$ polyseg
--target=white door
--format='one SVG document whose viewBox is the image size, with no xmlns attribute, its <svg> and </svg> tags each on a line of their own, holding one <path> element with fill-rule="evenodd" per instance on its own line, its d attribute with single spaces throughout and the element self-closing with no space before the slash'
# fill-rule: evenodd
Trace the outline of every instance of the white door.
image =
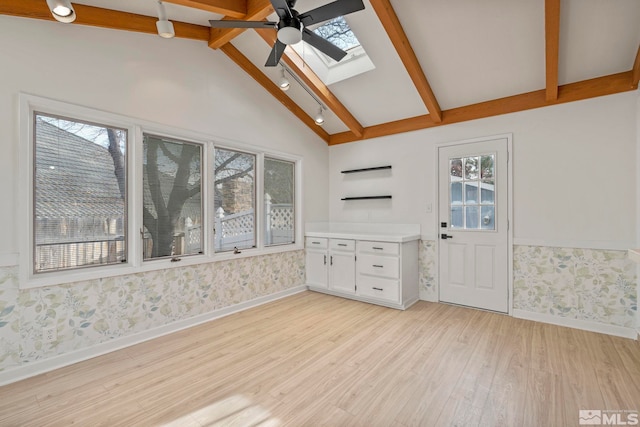
<svg viewBox="0 0 640 427">
<path fill-rule="evenodd" d="M 500 139 L 439 147 L 439 277 L 441 301 L 500 312 L 508 313 L 508 225 L 508 139 Z"/>
</svg>

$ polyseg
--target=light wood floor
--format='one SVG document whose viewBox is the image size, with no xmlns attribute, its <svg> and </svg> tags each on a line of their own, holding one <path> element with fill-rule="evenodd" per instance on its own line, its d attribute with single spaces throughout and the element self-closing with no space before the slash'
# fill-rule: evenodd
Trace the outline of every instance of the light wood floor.
<svg viewBox="0 0 640 427">
<path fill-rule="evenodd" d="M 636 341 L 542 324 L 464 308 L 421 302 L 404 312 L 309 292 L 304 293 L 46 374 L 0 388 L 0 426 L 80 425 L 85 426 L 227 426 L 275 426 L 279 425 L 340 426 L 569 426 L 578 425 L 578 409 L 640 410 L 640 344 Z"/>
</svg>

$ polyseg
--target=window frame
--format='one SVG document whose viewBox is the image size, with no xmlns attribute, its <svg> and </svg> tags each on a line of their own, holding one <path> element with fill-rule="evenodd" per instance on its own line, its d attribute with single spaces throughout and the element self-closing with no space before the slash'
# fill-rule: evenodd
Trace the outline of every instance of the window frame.
<svg viewBox="0 0 640 427">
<path fill-rule="evenodd" d="M 146 272 L 269 254 L 302 250 L 303 186 L 303 157 L 259 146 L 165 125 L 28 94 L 19 93 L 18 129 L 20 144 L 19 153 L 20 177 L 18 201 L 17 223 L 21 232 L 19 262 L 20 290 Z M 103 266 L 93 266 L 33 274 L 34 247 L 34 179 L 35 155 L 33 116 L 34 112 L 125 129 L 128 135 L 127 148 L 127 208 L 127 262 Z M 202 147 L 202 177 L 201 190 L 203 197 L 203 253 L 181 257 L 177 263 L 169 257 L 143 260 L 142 237 L 143 176 L 141 167 L 143 158 L 143 133 L 198 144 Z M 231 251 L 215 253 L 213 240 L 214 206 L 213 188 L 214 158 L 216 148 L 245 152 L 256 156 L 255 172 L 255 227 L 256 247 L 242 250 L 238 255 Z M 294 200 L 295 218 L 294 243 L 265 247 L 263 210 L 264 200 L 264 156 L 294 163 Z"/>
<path fill-rule="evenodd" d="M 78 270 L 85 268 L 95 268 L 99 266 L 107 267 L 120 264 L 126 262 L 129 256 L 129 233 L 128 226 L 129 220 L 127 210 L 130 198 L 128 189 L 129 175 L 129 171 L 126 165 L 128 165 L 129 147 L 129 136 L 128 129 L 91 121 L 54 114 L 45 113 L 35 108 L 30 116 L 32 136 L 29 142 L 32 153 L 32 163 L 31 171 L 32 177 L 31 206 L 33 206 L 30 218 L 33 232 L 30 243 L 32 261 L 30 264 L 31 271 L 34 276 L 40 276 L 47 273 Z M 37 225 L 35 212 L 37 203 L 36 190 L 37 167 L 36 169 L 38 149 L 36 145 L 37 121 L 37 116 L 62 120 L 67 122 L 107 128 L 116 128 L 127 132 L 124 155 L 125 161 L 125 189 L 123 214 L 124 252 L 124 260 L 103 264 L 85 264 L 73 267 L 45 270 L 38 270 L 36 265 L 37 253 L 36 231 Z M 83 243 L 81 240 L 73 243 Z"/>
<path fill-rule="evenodd" d="M 262 213 L 262 209 L 258 207 L 259 200 L 258 197 L 259 193 L 258 187 L 260 182 L 263 186 L 262 180 L 258 176 L 258 171 L 262 171 L 263 167 L 264 156 L 262 153 L 252 152 L 247 150 L 235 148 L 218 144 L 214 144 L 212 148 L 213 150 L 213 161 L 210 165 L 212 170 L 208 180 L 206 180 L 211 182 L 211 193 L 210 197 L 213 205 L 213 221 L 209 227 L 215 240 L 215 234 L 213 228 L 215 221 L 215 168 L 215 158 L 217 150 L 221 150 L 237 152 L 243 154 L 254 156 L 254 167 L 253 171 L 254 177 L 253 193 L 254 213 L 254 246 L 245 248 L 237 248 L 241 251 L 248 251 L 265 246 L 258 240 L 258 231 L 262 227 L 259 223 Z M 224 254 L 229 252 L 233 253 L 233 249 L 227 249 L 216 252 L 215 241 L 212 246 L 212 252 L 218 254 Z"/>
<path fill-rule="evenodd" d="M 141 167 L 144 163 L 144 140 L 145 136 L 151 136 L 162 139 L 165 139 L 171 142 L 195 145 L 199 147 L 200 151 L 200 163 L 201 179 L 200 188 L 201 200 L 202 230 L 201 234 L 202 242 L 202 253 L 184 254 L 163 256 L 152 258 L 144 258 L 144 249 L 141 254 L 143 263 L 146 263 L 162 259 L 177 259 L 181 260 L 185 257 L 189 257 L 198 256 L 206 253 L 206 239 L 205 235 L 206 227 L 206 198 L 207 194 L 204 189 L 208 180 L 206 165 L 205 143 L 201 141 L 195 141 L 185 138 L 172 137 L 162 134 L 141 130 L 141 139 L 139 157 Z M 140 244 L 144 246 L 144 221 L 143 217 L 144 199 L 144 173 L 142 173 L 143 168 L 140 167 L 141 175 L 139 183 L 140 187 L 140 219 L 141 223 Z"/>
</svg>

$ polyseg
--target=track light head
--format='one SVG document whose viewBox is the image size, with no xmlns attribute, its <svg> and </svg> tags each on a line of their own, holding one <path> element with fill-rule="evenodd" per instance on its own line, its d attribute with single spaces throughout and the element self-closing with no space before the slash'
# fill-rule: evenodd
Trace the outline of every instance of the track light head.
<svg viewBox="0 0 640 427">
<path fill-rule="evenodd" d="M 48 6 L 53 16 L 57 21 L 65 23 L 70 23 L 76 20 L 76 15 L 74 9 L 69 0 L 46 0 Z"/>
<path fill-rule="evenodd" d="M 167 19 L 166 12 L 162 1 L 158 0 L 157 4 L 158 16 L 159 19 L 156 23 L 157 31 L 159 36 L 163 38 L 171 38 L 175 37 L 175 32 L 174 27 L 172 22 Z"/>
<path fill-rule="evenodd" d="M 322 126 L 324 124 L 325 120 L 322 109 L 322 106 L 320 106 L 318 112 L 314 118 L 315 122 L 318 126 Z"/>
<path fill-rule="evenodd" d="M 290 83 L 288 79 L 286 78 L 285 74 L 285 70 L 283 67 L 281 70 L 281 76 L 279 80 L 278 81 L 278 85 L 281 90 L 286 91 L 290 88 Z"/>
</svg>

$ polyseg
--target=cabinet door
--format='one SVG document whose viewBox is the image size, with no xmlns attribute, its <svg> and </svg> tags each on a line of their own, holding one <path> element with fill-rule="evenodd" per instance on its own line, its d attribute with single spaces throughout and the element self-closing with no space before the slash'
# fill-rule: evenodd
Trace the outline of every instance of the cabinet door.
<svg viewBox="0 0 640 427">
<path fill-rule="evenodd" d="M 355 292 L 355 257 L 353 253 L 349 253 L 331 252 L 330 257 L 330 288 L 337 291 L 354 294 Z"/>
<path fill-rule="evenodd" d="M 307 250 L 306 255 L 306 285 L 323 288 L 327 288 L 328 270 L 328 266 L 327 253 L 324 251 L 317 251 Z"/>
</svg>

